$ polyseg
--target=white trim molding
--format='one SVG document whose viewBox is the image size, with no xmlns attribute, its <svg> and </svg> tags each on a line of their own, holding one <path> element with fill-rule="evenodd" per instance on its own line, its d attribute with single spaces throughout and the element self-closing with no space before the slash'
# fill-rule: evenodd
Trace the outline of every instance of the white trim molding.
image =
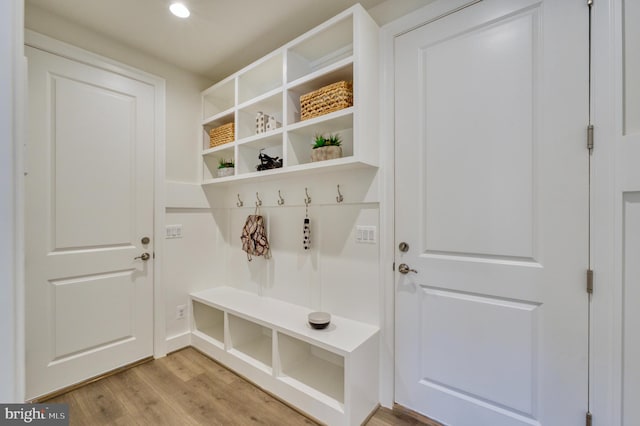
<svg viewBox="0 0 640 426">
<path fill-rule="evenodd" d="M 24 365 L 23 268 L 24 260 L 22 218 L 22 189 L 24 117 L 24 74 L 23 23 L 24 5 L 22 0 L 11 0 L 0 3 L 0 93 L 4 93 L 0 98 L 0 145 L 0 231 L 4 237 L 0 240 L 0 339 L 3 343 L 3 349 L 0 353 L 0 402 L 24 402 Z"/>
<path fill-rule="evenodd" d="M 165 309 L 165 294 L 162 282 L 162 271 L 164 235 L 165 199 L 165 173 L 166 143 L 165 138 L 166 84 L 164 79 L 116 61 L 54 39 L 30 30 L 25 30 L 25 44 L 69 59 L 112 72 L 146 83 L 154 88 L 155 104 L 154 128 L 155 132 L 154 159 L 154 239 L 155 243 L 154 282 L 154 357 L 158 358 L 166 355 L 167 351 Z"/>
</svg>

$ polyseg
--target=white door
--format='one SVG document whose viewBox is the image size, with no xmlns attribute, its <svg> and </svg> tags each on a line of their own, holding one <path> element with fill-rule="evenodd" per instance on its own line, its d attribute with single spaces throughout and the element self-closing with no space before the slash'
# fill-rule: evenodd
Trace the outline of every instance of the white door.
<svg viewBox="0 0 640 426">
<path fill-rule="evenodd" d="M 28 47 L 26 51 L 29 63 L 29 114 L 26 195 L 26 337 L 27 398 L 33 398 L 73 384 L 151 355 L 153 351 L 153 260 L 133 259 L 146 252 L 153 253 L 153 241 L 143 245 L 140 240 L 153 234 L 154 88 L 146 84 L 118 74 Z"/>
<path fill-rule="evenodd" d="M 585 0 L 485 0 L 395 38 L 396 244 L 408 243 L 408 252 L 396 251 L 396 271 L 402 263 L 417 272 L 396 273 L 396 402 L 445 423 L 454 426 L 584 425 L 587 408 L 587 345 L 588 305 L 585 282 L 588 259 L 588 152 L 586 148 L 586 127 L 588 123 L 588 9 Z"/>
</svg>

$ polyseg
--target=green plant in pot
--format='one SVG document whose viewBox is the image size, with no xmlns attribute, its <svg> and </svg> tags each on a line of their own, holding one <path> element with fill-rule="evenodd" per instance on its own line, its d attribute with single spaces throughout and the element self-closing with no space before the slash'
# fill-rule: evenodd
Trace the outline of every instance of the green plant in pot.
<svg viewBox="0 0 640 426">
<path fill-rule="evenodd" d="M 342 150 L 341 143 L 342 141 L 339 134 L 334 134 L 327 136 L 316 134 L 311 156 L 313 162 L 326 160 L 340 158 L 342 157 Z"/>
<path fill-rule="evenodd" d="M 218 177 L 222 177 L 231 176 L 234 174 L 235 166 L 233 160 L 228 160 L 221 158 L 220 157 L 218 164 L 218 169 L 217 173 Z"/>
</svg>

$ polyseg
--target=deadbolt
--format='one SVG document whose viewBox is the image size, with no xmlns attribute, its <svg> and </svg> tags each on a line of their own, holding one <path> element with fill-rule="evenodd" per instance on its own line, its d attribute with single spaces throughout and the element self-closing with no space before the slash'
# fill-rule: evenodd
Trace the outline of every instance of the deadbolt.
<svg viewBox="0 0 640 426">
<path fill-rule="evenodd" d="M 146 252 L 144 253 L 142 253 L 142 255 L 135 257 L 134 260 L 140 259 L 144 261 L 148 261 L 150 258 L 150 254 Z"/>
<path fill-rule="evenodd" d="M 409 248 L 409 245 L 405 242 L 401 242 L 399 245 L 399 250 L 404 253 L 404 252 L 408 252 Z"/>
<path fill-rule="evenodd" d="M 403 263 L 399 265 L 398 270 L 401 274 L 407 274 L 410 272 L 418 273 L 418 271 L 414 269 L 412 269 L 406 264 Z"/>
<path fill-rule="evenodd" d="M 145 236 L 141 239 L 141 243 L 144 245 L 146 245 L 150 243 L 150 238 Z"/>
</svg>

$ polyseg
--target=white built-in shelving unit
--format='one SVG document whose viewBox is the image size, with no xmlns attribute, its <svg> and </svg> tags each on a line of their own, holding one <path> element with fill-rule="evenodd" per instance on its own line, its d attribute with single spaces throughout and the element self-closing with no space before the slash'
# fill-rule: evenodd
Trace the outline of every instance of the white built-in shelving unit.
<svg viewBox="0 0 640 426">
<path fill-rule="evenodd" d="M 202 92 L 203 115 L 202 130 L 203 185 L 221 184 L 293 173 L 301 174 L 339 168 L 378 167 L 377 111 L 378 107 L 378 26 L 360 5 L 356 5 L 231 76 Z M 300 121 L 300 96 L 335 82 L 353 81 L 354 106 L 305 121 Z M 311 152 L 315 134 L 339 133 L 342 139 L 343 158 L 311 163 Z M 235 122 L 235 141 L 209 149 L 209 129 L 231 122 Z M 276 117 L 281 126 L 266 133 L 255 134 L 255 122 L 258 111 Z M 256 172 L 259 151 L 284 159 L 282 168 Z M 233 159 L 236 165 L 234 175 L 218 178 L 217 170 L 219 159 Z"/>
<path fill-rule="evenodd" d="M 265 389 L 324 423 L 331 425 L 359 425 L 378 407 L 378 327 L 340 317 L 333 317 L 327 330 L 315 330 L 308 325 L 307 316 L 311 309 L 228 287 L 219 287 L 192 294 L 192 345 L 243 375 Z"/>
<path fill-rule="evenodd" d="M 378 164 L 378 26 L 360 5 L 356 5 L 206 90 L 202 94 L 202 185 L 221 188 L 267 178 L 299 177 L 311 173 L 322 173 L 359 168 L 376 168 Z M 314 330 L 307 323 L 307 316 L 311 309 L 228 287 L 219 287 L 191 294 L 192 345 L 300 410 L 328 425 L 359 425 L 378 407 L 379 327 L 335 316 L 327 330 Z M 338 81 L 352 81 L 354 106 L 303 121 L 300 120 L 300 96 Z M 312 147 L 316 134 L 337 134 L 342 138 L 343 158 L 311 162 Z M 235 141 L 209 149 L 209 130 L 232 121 L 235 125 Z M 283 158 L 283 167 L 264 171 L 256 171 L 261 149 L 268 155 Z M 281 125 L 265 133 L 256 134 L 256 115 L 259 111 L 275 118 Z M 233 176 L 216 177 L 219 160 L 236 162 Z"/>
</svg>

